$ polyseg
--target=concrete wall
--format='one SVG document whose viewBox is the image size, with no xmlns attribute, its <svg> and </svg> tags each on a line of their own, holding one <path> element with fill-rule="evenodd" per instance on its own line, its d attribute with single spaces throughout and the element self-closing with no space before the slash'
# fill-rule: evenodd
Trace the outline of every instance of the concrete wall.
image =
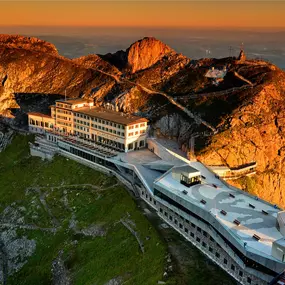
<svg viewBox="0 0 285 285">
<path fill-rule="evenodd" d="M 30 148 L 30 152 L 31 156 L 39 157 L 43 159 L 45 159 L 52 160 L 53 158 L 53 154 L 51 153 L 46 152 L 40 149 L 32 148 Z"/>
</svg>

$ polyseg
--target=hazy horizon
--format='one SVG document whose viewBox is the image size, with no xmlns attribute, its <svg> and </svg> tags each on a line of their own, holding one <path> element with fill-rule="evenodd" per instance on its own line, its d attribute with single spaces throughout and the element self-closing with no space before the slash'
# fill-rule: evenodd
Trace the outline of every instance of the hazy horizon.
<svg viewBox="0 0 285 285">
<path fill-rule="evenodd" d="M 242 42 L 248 58 L 262 58 L 270 61 L 285 70 L 285 30 L 271 30 L 263 31 L 257 30 L 231 29 L 179 28 L 115 27 L 53 27 L 24 27 L 11 26 L 0 29 L 2 33 L 15 34 L 38 37 L 54 44 L 58 49 L 60 54 L 67 57 L 72 58 L 90 54 L 105 54 L 127 49 L 132 43 L 144 37 L 155 37 L 168 45 L 177 51 L 192 59 L 197 59 L 205 57 L 226 57 L 230 55 L 238 55 Z"/>
</svg>

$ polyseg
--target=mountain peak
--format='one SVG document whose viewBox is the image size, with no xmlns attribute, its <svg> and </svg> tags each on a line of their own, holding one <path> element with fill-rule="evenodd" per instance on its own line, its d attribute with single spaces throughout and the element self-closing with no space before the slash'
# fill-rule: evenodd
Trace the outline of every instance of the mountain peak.
<svg viewBox="0 0 285 285">
<path fill-rule="evenodd" d="M 23 49 L 40 52 L 44 53 L 48 53 L 54 55 L 58 55 L 58 52 L 56 48 L 53 44 L 47 42 L 39 39 L 35 37 L 28 37 L 17 35 L 12 35 L 0 34 L 0 47 L 16 48 Z"/>
<path fill-rule="evenodd" d="M 102 58 L 118 68 L 122 70 L 126 70 L 132 72 L 130 73 L 134 73 L 137 71 L 149 68 L 166 55 L 175 53 L 175 51 L 165 44 L 159 40 L 153 37 L 146 37 L 142 39 L 135 42 L 125 51 L 119 51 L 113 54 L 110 53 L 105 55 L 101 56 Z"/>
<path fill-rule="evenodd" d="M 175 51 L 159 40 L 153 37 L 146 37 L 132 44 L 127 50 L 127 57 L 128 65 L 133 73 L 139 70 L 145 69 L 153 65 L 163 57 L 168 54 Z"/>
</svg>

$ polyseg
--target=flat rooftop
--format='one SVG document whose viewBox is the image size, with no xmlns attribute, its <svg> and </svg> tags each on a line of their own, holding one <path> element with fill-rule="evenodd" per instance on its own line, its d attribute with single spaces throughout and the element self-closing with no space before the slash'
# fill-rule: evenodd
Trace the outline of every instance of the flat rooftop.
<svg viewBox="0 0 285 285">
<path fill-rule="evenodd" d="M 28 112 L 28 115 L 41 117 L 46 118 L 52 119 L 53 118 L 49 115 L 43 114 L 44 113 L 34 112 Z"/>
<path fill-rule="evenodd" d="M 180 198 L 190 202 L 211 213 L 236 239 L 241 244 L 247 243 L 247 251 L 258 252 L 260 255 L 264 255 L 268 258 L 275 260 L 271 255 L 272 243 L 277 240 L 283 237 L 276 227 L 277 218 L 277 214 L 280 210 L 272 205 L 250 195 L 240 190 L 230 186 L 225 182 L 215 177 L 215 174 L 202 164 L 198 162 L 191 162 L 189 165 L 198 170 L 206 179 L 202 179 L 202 184 L 193 186 L 189 188 L 183 185 L 178 181 L 174 180 L 170 170 L 156 180 L 155 184 L 174 194 Z M 251 237 L 255 234 L 262 239 L 258 241 Z M 236 225 L 233 221 L 238 220 L 241 225 Z M 226 216 L 219 212 L 223 210 L 226 212 Z M 200 202 L 202 199 L 206 201 L 206 205 Z M 186 195 L 181 192 L 184 190 L 188 191 Z M 263 214 L 262 210 L 267 212 Z M 249 206 L 250 203 L 254 208 Z"/>
<path fill-rule="evenodd" d="M 79 113 L 106 120 L 110 121 L 124 125 L 130 125 L 138 123 L 148 122 L 148 120 L 144 118 L 132 115 L 105 109 L 106 108 L 96 107 L 84 107 L 82 108 L 75 108 L 74 111 L 75 112 Z"/>
</svg>

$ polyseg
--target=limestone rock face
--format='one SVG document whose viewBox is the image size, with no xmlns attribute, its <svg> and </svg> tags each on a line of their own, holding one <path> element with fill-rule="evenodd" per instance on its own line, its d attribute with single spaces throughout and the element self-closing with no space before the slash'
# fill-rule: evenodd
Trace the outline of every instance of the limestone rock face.
<svg viewBox="0 0 285 285">
<path fill-rule="evenodd" d="M 176 54 L 175 51 L 165 44 L 158 40 L 152 37 L 146 37 L 141 40 L 137 41 L 130 46 L 126 51 L 119 51 L 113 54 L 107 54 L 100 57 L 107 61 L 121 70 L 129 72 L 134 73 L 138 71 L 146 69 L 152 66 L 160 60 L 165 56 L 172 54 Z"/>
<path fill-rule="evenodd" d="M 114 82 L 111 78 L 94 70 L 78 64 L 74 61 L 62 57 L 58 55 L 55 48 L 51 45 L 42 41 L 32 38 L 33 39 L 12 36 L 10 40 L 8 36 L 1 36 L 4 39 L 0 45 L 0 115 L 9 116 L 9 109 L 19 107 L 15 96 L 22 97 L 18 94 L 35 94 L 64 95 L 66 91 L 68 97 L 77 97 L 85 94 L 89 95 L 97 87 L 103 83 Z M 20 42 L 25 44 L 20 48 Z"/>
<path fill-rule="evenodd" d="M 164 56 L 170 53 L 174 53 L 173 49 L 172 49 L 160 41 L 154 38 L 145 38 L 139 41 L 138 41 L 131 45 L 127 51 L 127 62 L 130 68 L 132 73 L 134 73 L 139 70 L 145 69 L 151 66 L 161 59 Z"/>
<path fill-rule="evenodd" d="M 29 50 L 37 51 L 54 55 L 58 55 L 58 52 L 56 48 L 53 44 L 47 42 L 34 37 L 27 37 L 16 35 L 10 35 L 0 34 L 0 47 L 3 46 L 10 48 L 26 49 Z"/>
<path fill-rule="evenodd" d="M 87 68 L 97 69 L 102 70 L 106 72 L 109 72 L 113 74 L 120 74 L 120 72 L 117 68 L 106 61 L 105 62 L 102 58 L 95 54 L 90 54 L 92 55 L 84 56 L 83 56 L 79 58 L 73 59 L 73 63 L 74 62 Z"/>
<path fill-rule="evenodd" d="M 284 72 L 280 71 L 273 76 L 279 80 L 270 80 L 262 85 L 260 89 L 252 96 L 248 95 L 243 101 L 243 104 L 238 105 L 236 109 L 232 112 L 227 117 L 222 131 L 211 137 L 209 144 L 199 152 L 198 159 L 209 165 L 226 165 L 232 167 L 237 167 L 254 161 L 257 162 L 257 173 L 254 177 L 242 179 L 233 183 L 236 185 L 241 186 L 246 188 L 260 197 L 275 204 L 285 207 L 285 171 L 283 165 L 285 158 L 285 120 L 284 116 L 285 110 L 285 77 Z"/>
</svg>

